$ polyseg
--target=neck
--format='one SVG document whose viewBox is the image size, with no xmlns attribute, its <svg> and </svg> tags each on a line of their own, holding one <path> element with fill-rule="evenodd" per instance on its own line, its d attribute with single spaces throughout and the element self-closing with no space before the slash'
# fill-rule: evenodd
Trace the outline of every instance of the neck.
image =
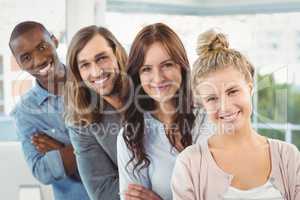
<svg viewBox="0 0 300 200">
<path fill-rule="evenodd" d="M 249 144 L 253 144 L 254 145 L 259 144 L 256 142 L 259 142 L 262 138 L 261 136 L 257 134 L 255 130 L 252 128 L 251 123 L 250 121 L 247 123 L 242 127 L 240 129 L 229 132 L 224 133 L 224 132 L 225 131 L 221 132 L 223 130 L 218 129 L 218 133 L 219 133 L 217 136 L 222 142 L 221 146 L 233 147 L 236 146 L 249 146 Z"/>
<path fill-rule="evenodd" d="M 104 96 L 103 99 L 107 102 L 113 107 L 117 110 L 119 111 L 121 110 L 123 106 L 123 102 L 120 96 L 118 95 L 112 95 L 108 96 Z"/>
<path fill-rule="evenodd" d="M 170 100 L 172 101 L 164 102 L 162 102 L 156 103 L 156 107 L 157 107 L 156 111 L 154 113 L 155 117 L 156 117 L 161 121 L 166 124 L 171 124 L 175 121 L 176 117 L 176 109 L 174 105 L 174 101 Z"/>
</svg>

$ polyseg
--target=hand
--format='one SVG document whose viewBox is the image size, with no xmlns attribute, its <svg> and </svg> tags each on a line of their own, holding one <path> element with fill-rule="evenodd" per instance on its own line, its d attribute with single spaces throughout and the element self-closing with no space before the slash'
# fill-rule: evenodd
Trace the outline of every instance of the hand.
<svg viewBox="0 0 300 200">
<path fill-rule="evenodd" d="M 34 144 L 37 150 L 41 153 L 46 153 L 53 150 L 58 150 L 64 147 L 64 144 L 49 136 L 41 132 L 38 132 L 32 136 L 32 144 Z"/>
<path fill-rule="evenodd" d="M 129 184 L 128 189 L 125 193 L 125 200 L 161 200 L 161 199 L 157 194 L 150 190 L 140 185 L 134 184 Z"/>
</svg>

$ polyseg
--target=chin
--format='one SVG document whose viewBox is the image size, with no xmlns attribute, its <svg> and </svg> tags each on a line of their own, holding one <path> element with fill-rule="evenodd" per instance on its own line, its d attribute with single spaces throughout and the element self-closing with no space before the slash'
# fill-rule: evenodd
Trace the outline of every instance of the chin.
<svg viewBox="0 0 300 200">
<path fill-rule="evenodd" d="M 101 96 L 108 96 L 112 95 L 113 90 L 111 88 L 107 89 L 109 88 L 105 89 L 101 89 L 99 90 L 98 88 L 94 90 Z"/>
</svg>

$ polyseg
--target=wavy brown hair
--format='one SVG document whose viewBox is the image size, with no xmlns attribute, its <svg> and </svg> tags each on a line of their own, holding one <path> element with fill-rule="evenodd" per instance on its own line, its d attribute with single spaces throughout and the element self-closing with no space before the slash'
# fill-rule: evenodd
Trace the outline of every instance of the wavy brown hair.
<svg viewBox="0 0 300 200">
<path fill-rule="evenodd" d="M 127 55 L 125 50 L 119 42 L 109 30 L 103 27 L 91 26 L 83 28 L 76 33 L 72 39 L 67 53 L 67 83 L 66 83 L 64 100 L 65 104 L 65 119 L 67 123 L 72 124 L 87 124 L 95 122 L 100 120 L 101 116 L 101 109 L 103 105 L 103 101 L 97 93 L 91 89 L 90 89 L 84 84 L 81 76 L 79 71 L 77 59 L 78 54 L 93 37 L 98 34 L 104 38 L 112 49 L 117 61 L 118 65 L 120 69 L 120 75 L 118 79 L 114 88 L 114 93 L 118 93 L 123 98 L 127 92 L 127 88 L 126 69 Z"/>
<path fill-rule="evenodd" d="M 149 166 L 150 162 L 145 151 L 144 142 L 144 128 L 145 128 L 143 111 L 154 111 L 155 107 L 154 100 L 146 94 L 144 90 L 140 86 L 141 84 L 139 74 L 139 70 L 144 63 L 145 56 L 147 51 L 152 44 L 158 42 L 164 47 L 173 61 L 181 67 L 182 81 L 181 85 L 174 98 L 176 103 L 177 112 L 176 117 L 176 122 L 179 128 L 180 133 L 182 137 L 181 144 L 186 147 L 192 144 L 191 128 L 194 121 L 195 117 L 192 111 L 192 98 L 190 86 L 190 69 L 188 60 L 185 49 L 181 41 L 175 32 L 165 24 L 157 23 L 145 27 L 139 32 L 133 41 L 129 55 L 127 69 L 128 67 L 128 76 L 134 85 L 130 87 L 130 93 L 133 94 L 135 99 L 130 101 L 130 104 L 124 115 L 124 128 L 123 137 L 128 148 L 132 152 L 132 156 L 128 164 L 134 162 L 133 174 L 141 169 Z M 169 140 L 173 147 L 175 146 L 175 139 L 169 136 Z M 147 98 L 136 98 L 141 95 Z"/>
</svg>

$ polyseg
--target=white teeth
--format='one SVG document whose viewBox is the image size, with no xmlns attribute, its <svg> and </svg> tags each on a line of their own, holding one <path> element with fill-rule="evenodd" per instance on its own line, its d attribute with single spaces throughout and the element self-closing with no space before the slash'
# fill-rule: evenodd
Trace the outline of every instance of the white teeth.
<svg viewBox="0 0 300 200">
<path fill-rule="evenodd" d="M 237 112 L 230 114 L 228 116 L 228 114 L 220 116 L 221 120 L 226 122 L 230 122 L 235 120 L 239 112 Z"/>
<path fill-rule="evenodd" d="M 51 63 L 50 62 L 47 66 L 40 70 L 39 71 L 40 75 L 44 76 L 45 74 L 46 76 L 51 67 Z"/>
<path fill-rule="evenodd" d="M 102 84 L 103 83 L 107 80 L 108 80 L 108 77 L 104 77 L 106 78 L 103 78 L 99 80 L 94 81 L 94 83 L 98 84 Z"/>
</svg>

